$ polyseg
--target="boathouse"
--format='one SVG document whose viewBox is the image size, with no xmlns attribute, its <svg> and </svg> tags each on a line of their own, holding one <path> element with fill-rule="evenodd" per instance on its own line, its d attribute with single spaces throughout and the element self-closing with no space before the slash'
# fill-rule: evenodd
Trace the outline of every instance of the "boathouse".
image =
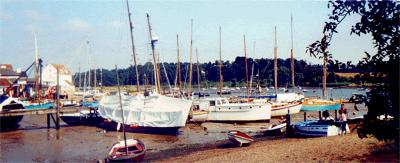
<svg viewBox="0 0 400 163">
<path fill-rule="evenodd" d="M 75 92 L 75 87 L 72 80 L 72 74 L 70 70 L 64 65 L 60 64 L 48 64 L 43 68 L 42 77 L 43 84 L 48 86 L 49 87 L 56 86 L 57 84 L 57 68 L 59 71 L 59 84 L 61 88 L 60 89 L 61 94 L 67 95 L 71 95 Z"/>
</svg>

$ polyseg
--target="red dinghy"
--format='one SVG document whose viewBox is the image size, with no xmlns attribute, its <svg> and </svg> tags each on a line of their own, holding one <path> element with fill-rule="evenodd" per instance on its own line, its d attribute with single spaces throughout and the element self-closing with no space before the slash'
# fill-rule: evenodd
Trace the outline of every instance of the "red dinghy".
<svg viewBox="0 0 400 163">
<path fill-rule="evenodd" d="M 113 145 L 113 146 L 109 153 L 107 158 L 107 162 L 142 162 L 144 158 L 146 150 L 146 148 L 143 142 L 137 139 L 128 139 L 127 141 L 126 139 L 127 147 L 125 147 L 125 142 L 121 141 Z M 128 149 L 128 152 L 126 152 L 126 149 Z"/>
<path fill-rule="evenodd" d="M 245 144 L 249 144 L 255 140 L 250 136 L 242 132 L 236 130 L 232 130 L 228 132 L 228 136 L 229 140 L 230 140 L 234 143 L 239 145 L 240 147 Z"/>
</svg>

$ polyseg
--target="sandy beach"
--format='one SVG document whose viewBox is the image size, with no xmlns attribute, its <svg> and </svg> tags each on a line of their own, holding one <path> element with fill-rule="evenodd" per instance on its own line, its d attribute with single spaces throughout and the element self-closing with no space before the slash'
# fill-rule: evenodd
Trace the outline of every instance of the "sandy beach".
<svg viewBox="0 0 400 163">
<path fill-rule="evenodd" d="M 175 156 L 158 160 L 155 162 L 322 162 L 375 162 L 399 162 L 398 155 L 389 150 L 393 144 L 378 141 L 374 138 L 360 139 L 355 132 L 342 136 L 337 136 L 325 138 L 288 138 L 272 140 L 263 140 L 263 138 L 256 140 L 256 142 L 247 147 L 235 147 L 227 142 L 228 144 L 221 145 L 214 149 L 205 149 L 201 151 L 190 152 Z"/>
</svg>

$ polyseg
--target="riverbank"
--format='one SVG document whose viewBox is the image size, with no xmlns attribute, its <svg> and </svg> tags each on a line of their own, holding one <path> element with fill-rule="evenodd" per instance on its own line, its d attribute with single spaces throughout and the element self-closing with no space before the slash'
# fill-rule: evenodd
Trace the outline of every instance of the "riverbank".
<svg viewBox="0 0 400 163">
<path fill-rule="evenodd" d="M 356 133 L 353 133 L 342 136 L 316 138 L 288 138 L 272 140 L 267 140 L 259 139 L 248 147 L 234 147 L 227 144 L 221 145 L 214 149 L 206 149 L 198 151 L 186 152 L 184 154 L 157 160 L 154 162 L 321 162 L 329 162 L 333 161 L 348 162 L 399 162 L 399 156 L 395 149 L 393 143 L 380 142 L 373 138 L 359 139 Z"/>
</svg>

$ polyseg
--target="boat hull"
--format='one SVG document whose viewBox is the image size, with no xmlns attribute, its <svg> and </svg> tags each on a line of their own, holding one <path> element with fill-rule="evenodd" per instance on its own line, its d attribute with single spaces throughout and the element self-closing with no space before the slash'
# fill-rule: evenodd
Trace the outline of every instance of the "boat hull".
<svg viewBox="0 0 400 163">
<path fill-rule="evenodd" d="M 235 144 L 236 144 L 241 147 L 241 146 L 245 145 L 249 145 L 250 143 L 254 141 L 254 139 L 248 135 L 239 131 L 230 131 L 229 130 L 228 135 L 229 140 L 230 140 Z"/>
<path fill-rule="evenodd" d="M 308 121 L 304 122 L 300 122 L 294 125 L 294 133 L 300 136 L 311 137 L 320 137 L 335 136 L 340 134 L 340 125 L 338 122 L 320 121 Z M 347 132 L 351 132 L 350 131 L 347 125 L 346 128 Z"/>
<path fill-rule="evenodd" d="M 174 135 L 178 134 L 180 127 L 147 127 L 143 126 L 127 125 L 125 123 L 124 127 L 126 132 L 139 133 L 157 134 L 164 135 Z M 115 122 L 107 120 L 105 120 L 100 124 L 97 126 L 100 127 L 110 131 L 122 131 L 122 124 L 119 124 Z"/>
<path fill-rule="evenodd" d="M 271 116 L 271 111 L 270 106 L 264 105 L 258 105 L 254 106 L 236 106 L 220 108 L 221 107 L 216 107 L 216 109 L 209 112 L 207 116 L 207 121 L 241 121 L 241 122 L 246 121 L 265 121 L 270 120 Z"/>
<path fill-rule="evenodd" d="M 2 130 L 9 129 L 13 129 L 17 128 L 19 123 L 23 118 L 22 114 L 21 116 L 17 116 L 3 117 L 0 118 L 0 129 Z"/>
<path fill-rule="evenodd" d="M 295 114 L 300 112 L 302 105 L 302 103 L 293 103 L 295 104 L 290 104 L 283 106 L 274 107 L 274 105 L 271 109 L 271 115 L 272 117 L 283 116 L 287 115 L 288 113 L 291 114 Z"/>
</svg>

